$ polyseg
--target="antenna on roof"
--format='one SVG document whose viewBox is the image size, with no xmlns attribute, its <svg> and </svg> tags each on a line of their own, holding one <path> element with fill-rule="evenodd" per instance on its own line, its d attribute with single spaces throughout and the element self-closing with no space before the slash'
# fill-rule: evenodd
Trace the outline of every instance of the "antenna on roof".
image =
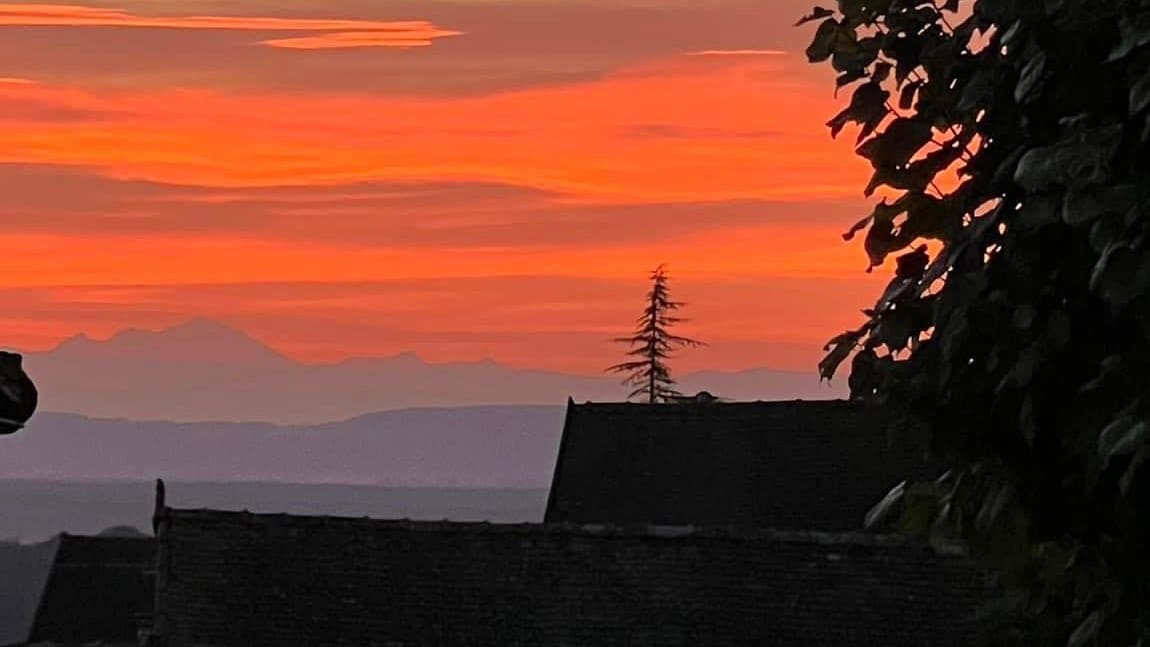
<svg viewBox="0 0 1150 647">
<path fill-rule="evenodd" d="M 158 522 L 166 507 L 166 488 L 162 479 L 157 478 L 155 482 L 155 499 L 153 519 L 153 532 L 155 533 L 158 529 Z"/>
</svg>

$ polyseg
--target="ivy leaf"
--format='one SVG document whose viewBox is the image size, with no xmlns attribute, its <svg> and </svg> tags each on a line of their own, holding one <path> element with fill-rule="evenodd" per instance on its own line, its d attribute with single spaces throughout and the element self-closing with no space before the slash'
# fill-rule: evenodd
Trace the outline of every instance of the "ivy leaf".
<svg viewBox="0 0 1150 647">
<path fill-rule="evenodd" d="M 834 15 L 834 11 L 820 6 L 817 6 L 813 8 L 812 12 L 802 17 L 794 26 L 799 26 Z"/>
<path fill-rule="evenodd" d="M 875 62 L 878 50 L 873 37 L 858 41 L 856 31 L 849 27 L 841 27 L 833 46 L 832 68 L 841 73 L 846 72 L 860 72 L 865 75 L 868 67 Z"/>
<path fill-rule="evenodd" d="M 891 64 L 881 61 L 875 64 L 873 73 L 872 74 L 873 81 L 880 83 L 884 82 L 889 78 L 892 68 Z"/>
<path fill-rule="evenodd" d="M 977 107 L 987 105 L 995 93 L 995 80 L 993 70 L 980 67 L 966 84 L 955 107 L 957 111 L 964 113 L 972 110 Z"/>
<path fill-rule="evenodd" d="M 873 332 L 871 341 L 892 351 L 900 351 L 906 348 L 910 339 L 920 327 L 915 320 L 914 313 L 905 308 L 900 308 L 896 310 L 889 310 L 881 315 Z"/>
<path fill-rule="evenodd" d="M 960 202 L 951 199 L 941 200 L 922 192 L 908 192 L 905 196 L 907 218 L 901 230 L 908 239 L 924 239 L 946 241 L 962 229 L 963 209 Z"/>
<path fill-rule="evenodd" d="M 1045 359 L 1045 350 L 1041 342 L 1037 342 L 1023 349 L 1010 372 L 1005 375 L 996 388 L 996 392 L 1000 394 L 1011 386 L 1020 387 L 1025 387 L 1029 385 L 1038 369 Z"/>
<path fill-rule="evenodd" d="M 1067 642 L 1067 647 L 1085 647 L 1093 642 L 1101 627 L 1102 623 L 1102 617 L 1099 611 L 1096 610 L 1091 613 L 1081 622 L 1070 636 Z"/>
<path fill-rule="evenodd" d="M 893 222 L 889 221 L 881 221 L 876 219 L 868 231 L 864 241 L 864 247 L 870 260 L 871 267 L 881 266 L 887 255 L 901 248 L 902 244 L 896 234 Z"/>
<path fill-rule="evenodd" d="M 839 0 L 838 5 L 840 10 L 848 20 L 855 24 L 860 24 L 869 23 L 873 18 L 878 8 L 881 8 L 881 3 L 869 2 L 861 0 Z"/>
<path fill-rule="evenodd" d="M 1012 323 L 1015 328 L 1022 330 L 1029 329 L 1033 324 L 1037 316 L 1037 309 L 1031 304 L 1024 304 L 1017 306 L 1014 310 Z"/>
<path fill-rule="evenodd" d="M 1062 221 L 1069 225 L 1077 226 L 1092 222 L 1099 217 L 1110 214 L 1125 214 L 1135 205 L 1137 198 L 1137 187 L 1131 183 L 1098 189 L 1092 188 L 1082 191 L 1068 191 L 1065 197 L 1062 210 Z"/>
<path fill-rule="evenodd" d="M 864 348 L 855 355 L 848 380 L 848 385 L 851 398 L 858 400 L 873 397 L 880 385 L 884 384 L 894 368 L 894 360 L 889 356 L 879 358 L 873 350 Z"/>
<path fill-rule="evenodd" d="M 811 64 L 825 61 L 830 58 L 833 52 L 834 42 L 837 37 L 840 26 L 837 20 L 833 18 L 829 18 L 820 24 L 812 41 L 805 52 Z"/>
<path fill-rule="evenodd" d="M 895 62 L 895 81 L 900 84 L 909 76 L 910 72 L 922 65 L 922 59 L 924 43 L 921 38 L 911 37 L 896 37 L 885 39 L 882 50 L 884 55 Z"/>
<path fill-rule="evenodd" d="M 913 251 L 896 258 L 896 277 L 900 279 L 909 279 L 915 281 L 921 280 L 930 261 L 926 245 L 921 245 Z"/>
<path fill-rule="evenodd" d="M 892 303 L 903 300 L 906 295 L 912 291 L 910 289 L 913 285 L 913 280 L 895 276 L 888 284 L 886 288 L 876 303 L 874 309 L 867 314 L 871 317 L 876 319 L 880 314 L 887 311 Z"/>
<path fill-rule="evenodd" d="M 977 515 L 975 521 L 976 528 L 986 532 L 997 520 L 1010 501 L 1012 494 L 1011 489 L 1007 483 L 998 483 L 993 487 L 991 492 L 985 497 Z"/>
<path fill-rule="evenodd" d="M 1137 420 L 1127 415 L 1112 422 L 1103 429 L 1098 438 L 1098 453 L 1107 462 L 1114 457 L 1128 455 L 1133 453 L 1144 444 L 1148 426 L 1145 420 Z"/>
<path fill-rule="evenodd" d="M 847 123 L 854 122 L 866 125 L 873 124 L 875 128 L 887 114 L 886 102 L 890 94 L 878 84 L 873 82 L 869 82 L 858 87 L 853 94 L 850 104 L 826 124 L 831 128 L 832 137 L 836 137 Z"/>
<path fill-rule="evenodd" d="M 1014 95 L 1015 101 L 1021 104 L 1027 103 L 1032 99 L 1031 95 L 1040 82 L 1046 67 L 1047 57 L 1044 52 L 1040 51 L 1035 56 L 1031 57 L 1022 70 L 1019 81 L 1015 89 Z"/>
<path fill-rule="evenodd" d="M 905 84 L 900 92 L 899 107 L 902 110 L 910 110 L 913 106 L 913 101 L 916 93 L 924 82 L 920 80 Z"/>
<path fill-rule="evenodd" d="M 858 345 L 861 339 L 870 329 L 870 325 L 868 324 L 857 330 L 841 334 L 832 339 L 823 349 L 829 353 L 819 363 L 818 367 L 820 375 L 820 379 L 830 381 L 841 364 Z"/>
<path fill-rule="evenodd" d="M 1137 115 L 1150 106 L 1150 54 L 1143 54 L 1136 63 L 1132 64 L 1129 69 L 1129 110 L 1131 115 Z"/>
<path fill-rule="evenodd" d="M 902 169 L 897 169 L 890 167 L 881 167 L 876 170 L 864 191 L 864 195 L 870 197 L 878 187 L 883 185 L 917 194 L 925 190 L 934 176 L 930 169 L 930 165 L 925 159 Z"/>
<path fill-rule="evenodd" d="M 887 523 L 892 518 L 895 511 L 899 508 L 903 501 L 906 493 L 907 483 L 903 481 L 890 490 L 881 501 L 871 508 L 867 513 L 864 520 L 864 528 L 870 530 Z"/>
<path fill-rule="evenodd" d="M 867 77 L 867 72 L 863 69 L 857 69 L 841 73 L 836 79 L 835 97 L 837 96 L 838 90 L 857 81 Z"/>
<path fill-rule="evenodd" d="M 1035 230 L 1059 221 L 1060 208 L 1051 196 L 1036 195 L 1027 197 L 1022 204 L 1022 208 L 1016 213 L 1012 223 L 1022 230 Z"/>
<path fill-rule="evenodd" d="M 1122 235 L 1123 227 L 1118 219 L 1102 217 L 1094 223 L 1091 228 L 1089 240 L 1091 247 L 1096 253 L 1101 254 L 1117 240 Z"/>
<path fill-rule="evenodd" d="M 1076 188 L 1101 182 L 1109 176 L 1109 166 L 1121 141 L 1122 126 L 1115 124 L 1082 133 L 1053 145 L 1030 150 L 1020 159 L 1014 174 L 1014 180 L 1027 191 L 1039 192 L 1058 184 L 1068 185 Z"/>
<path fill-rule="evenodd" d="M 847 241 L 853 240 L 856 234 L 867 227 L 873 219 L 873 215 L 868 215 L 854 224 L 849 230 L 842 235 L 843 239 Z"/>
<path fill-rule="evenodd" d="M 1150 14 L 1143 12 L 1135 17 L 1123 17 L 1119 24 L 1121 38 L 1109 55 L 1108 61 L 1113 62 L 1126 57 L 1134 51 L 1150 43 Z"/>
<path fill-rule="evenodd" d="M 920 119 L 900 117 L 891 122 L 883 132 L 858 148 L 858 154 L 870 160 L 874 168 L 904 166 L 909 162 L 910 158 L 932 139 L 932 128 L 930 124 Z"/>
<path fill-rule="evenodd" d="M 1128 494 L 1133 484 L 1134 479 L 1147 458 L 1147 451 L 1146 446 L 1141 446 L 1137 450 L 1124 472 L 1119 482 L 1120 491 L 1124 495 Z"/>
<path fill-rule="evenodd" d="M 993 176 L 993 182 L 997 185 L 1004 183 L 1007 178 L 1011 178 L 1016 176 L 1020 162 L 1032 149 L 1029 149 L 1024 145 L 1017 147 L 998 164 Z"/>
<path fill-rule="evenodd" d="M 1111 305 L 1119 308 L 1126 305 L 1136 298 L 1144 294 L 1150 282 L 1150 267 L 1144 254 L 1140 254 L 1134 250 L 1126 242 L 1119 242 L 1107 248 L 1094 267 L 1090 281 L 1090 289 L 1098 294 Z"/>
<path fill-rule="evenodd" d="M 1023 22 L 1021 18 L 1014 21 L 1008 29 L 1003 34 L 1000 43 L 1004 46 L 1010 47 L 1015 39 L 1020 34 L 1023 27 Z"/>
</svg>

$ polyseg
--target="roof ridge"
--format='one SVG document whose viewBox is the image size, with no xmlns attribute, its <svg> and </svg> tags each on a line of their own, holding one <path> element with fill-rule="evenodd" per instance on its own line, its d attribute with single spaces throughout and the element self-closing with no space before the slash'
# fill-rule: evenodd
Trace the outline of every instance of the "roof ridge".
<svg viewBox="0 0 1150 647">
<path fill-rule="evenodd" d="M 651 404 L 642 402 L 622 401 L 593 401 L 587 400 L 580 402 L 569 399 L 568 407 L 595 407 L 648 408 L 655 407 L 661 410 L 677 410 L 694 407 L 719 408 L 727 408 L 753 406 L 780 406 L 801 404 L 806 405 L 819 405 L 864 406 L 860 403 L 846 399 L 798 399 L 772 400 L 713 401 L 695 401 L 689 400 L 672 403 Z"/>
<path fill-rule="evenodd" d="M 782 543 L 800 543 L 847 547 L 920 547 L 944 554 L 962 554 L 958 547 L 933 547 L 903 535 L 871 533 L 863 531 L 834 532 L 809 530 L 789 530 L 735 526 L 708 526 L 686 525 L 584 523 L 497 523 L 482 521 L 387 519 L 323 515 L 304 515 L 284 513 L 256 513 L 244 510 L 176 509 L 164 508 L 162 519 L 202 519 L 245 518 L 256 521 L 292 520 L 313 523 L 349 523 L 370 525 L 379 528 L 401 528 L 417 532 L 428 531 L 567 534 L 575 536 L 620 537 L 643 537 L 657 539 L 705 538 L 739 540 L 761 540 Z"/>
</svg>

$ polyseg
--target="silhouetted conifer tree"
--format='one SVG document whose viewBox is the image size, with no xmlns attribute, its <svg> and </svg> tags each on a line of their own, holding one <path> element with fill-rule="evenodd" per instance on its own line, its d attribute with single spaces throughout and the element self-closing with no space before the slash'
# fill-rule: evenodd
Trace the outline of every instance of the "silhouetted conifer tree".
<svg viewBox="0 0 1150 647">
<path fill-rule="evenodd" d="M 668 287 L 668 276 L 664 265 L 659 265 L 650 275 L 652 286 L 647 295 L 647 305 L 642 315 L 637 319 L 635 331 L 631 336 L 617 338 L 613 341 L 630 344 L 632 348 L 627 354 L 631 360 L 609 367 L 607 372 L 622 373 L 628 375 L 622 383 L 634 389 L 628 394 L 628 400 L 643 395 L 648 403 L 666 401 L 681 394 L 674 389 L 675 382 L 666 363 L 675 348 L 703 346 L 702 342 L 672 334 L 669 328 L 686 320 L 671 314 L 685 304 L 671 300 Z"/>
</svg>

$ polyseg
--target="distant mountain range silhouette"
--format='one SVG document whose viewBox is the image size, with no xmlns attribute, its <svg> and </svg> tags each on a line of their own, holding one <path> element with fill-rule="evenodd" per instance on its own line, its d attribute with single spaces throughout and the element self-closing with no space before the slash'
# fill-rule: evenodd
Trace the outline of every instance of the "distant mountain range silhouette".
<svg viewBox="0 0 1150 647">
<path fill-rule="evenodd" d="M 312 425 L 274 425 L 265 423 L 219 422 L 185 423 L 102 419 L 59 413 L 39 413 L 25 432 L 6 437 L 0 455 L 0 477 L 59 481 L 167 479 L 172 481 L 333 483 L 419 487 L 546 487 L 553 471 L 565 414 L 563 405 L 403 409 L 370 414 L 338 422 Z"/>
<path fill-rule="evenodd" d="M 592 377 L 507 367 L 491 360 L 437 364 L 425 362 L 413 352 L 385 358 L 357 358 L 333 364 L 304 364 L 286 357 L 242 331 L 222 323 L 200 317 L 162 331 L 125 330 L 104 341 L 80 335 L 68 339 L 51 351 L 26 353 L 25 367 L 41 389 L 40 410 L 136 420 L 263 422 L 282 424 L 313 424 L 346 419 L 372 412 L 402 408 L 507 404 L 563 404 L 569 396 L 579 400 L 614 401 L 626 394 L 614 376 Z M 843 384 L 820 384 L 816 374 L 763 369 L 734 372 L 704 372 L 682 375 L 681 388 L 686 394 L 704 390 L 735 400 L 773 399 L 823 399 L 843 396 Z"/>
</svg>

